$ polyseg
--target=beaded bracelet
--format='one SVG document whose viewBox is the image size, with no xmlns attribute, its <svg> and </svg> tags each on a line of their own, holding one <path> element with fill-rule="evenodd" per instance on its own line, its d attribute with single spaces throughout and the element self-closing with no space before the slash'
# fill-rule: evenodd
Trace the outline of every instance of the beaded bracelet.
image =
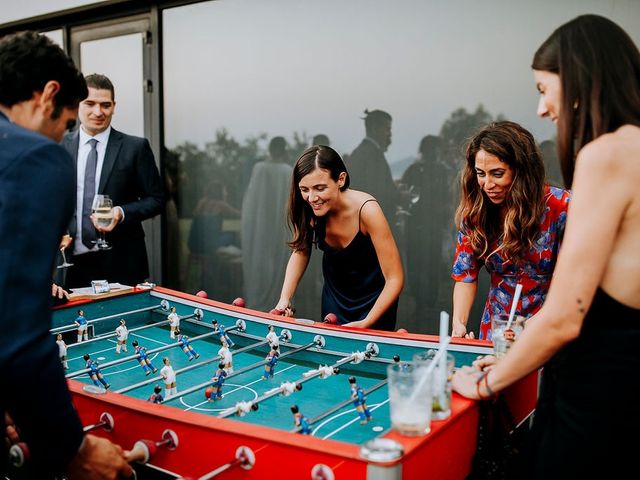
<svg viewBox="0 0 640 480">
<path fill-rule="evenodd" d="M 480 386 L 482 382 L 486 377 L 488 373 L 489 372 L 483 372 L 481 376 L 478 379 L 476 383 L 476 391 L 479 399 L 482 400 L 486 400 L 490 398 L 491 397 L 486 397 L 481 394 Z"/>
</svg>

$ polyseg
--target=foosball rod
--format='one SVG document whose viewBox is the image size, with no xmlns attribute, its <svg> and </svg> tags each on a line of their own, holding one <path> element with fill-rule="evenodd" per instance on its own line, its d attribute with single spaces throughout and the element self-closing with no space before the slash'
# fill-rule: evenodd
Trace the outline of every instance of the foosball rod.
<svg viewBox="0 0 640 480">
<path fill-rule="evenodd" d="M 324 419 L 348 405 L 353 403 L 353 399 L 348 399 L 338 404 L 326 411 L 314 417 L 308 421 L 309 425 L 312 425 Z M 388 379 L 385 379 L 369 388 L 364 391 L 365 396 L 383 387 L 388 383 Z M 290 431 L 293 433 L 297 433 L 301 431 L 301 428 L 295 428 Z"/>
<path fill-rule="evenodd" d="M 30 450 L 28 444 L 24 442 L 19 442 L 9 447 L 9 462 L 13 467 L 20 468 L 30 459 Z M 104 412 L 100 415 L 99 422 L 83 427 L 83 432 L 88 432 L 98 428 L 102 428 L 109 433 L 114 428 L 114 419 L 108 412 Z"/>
<path fill-rule="evenodd" d="M 191 364 L 175 371 L 176 376 L 180 374 L 209 364 L 220 360 L 221 356 L 217 356 L 194 364 Z M 157 376 L 120 389 L 115 391 L 115 393 L 125 393 L 140 387 L 157 382 L 163 378 L 162 376 Z M 266 340 L 263 340 L 234 351 L 234 355 L 253 349 L 268 343 Z"/>
<path fill-rule="evenodd" d="M 249 447 L 241 446 L 236 451 L 234 460 L 211 471 L 204 475 L 197 478 L 193 477 L 182 477 L 178 480 L 210 480 L 233 467 L 239 466 L 246 470 L 252 469 L 255 463 L 255 454 Z"/>
<path fill-rule="evenodd" d="M 104 363 L 100 365 L 100 369 L 103 370 L 106 368 L 128 362 L 137 358 L 139 354 L 134 354 L 123 358 Z M 181 346 L 177 343 L 173 344 L 170 344 L 147 351 L 147 355 L 151 355 L 158 352 L 168 350 L 177 347 Z M 89 372 L 91 369 L 86 368 L 70 373 L 66 375 L 66 378 L 73 378 Z M 191 341 L 195 341 L 204 338 L 215 335 L 215 332 L 210 332 L 193 338 Z"/>
<path fill-rule="evenodd" d="M 280 388 L 276 387 L 266 392 L 251 402 L 252 405 L 257 405 L 266 400 L 267 400 L 284 392 L 282 386 Z M 318 369 L 313 373 L 291 383 L 295 383 L 295 389 L 299 391 L 302 389 L 302 384 L 320 376 L 322 372 Z M 333 370 L 346 363 L 353 361 L 356 357 L 357 353 L 346 356 L 329 367 L 329 368 Z M 223 411 L 217 416 L 220 418 L 226 418 L 236 414 L 236 409 L 231 408 Z"/>
<path fill-rule="evenodd" d="M 168 398 L 163 400 L 163 404 L 173 401 L 183 396 L 197 391 L 211 384 L 211 379 L 207 381 L 196 385 L 180 392 Z M 235 371 L 227 376 L 225 380 L 226 381 L 233 377 L 257 368 L 266 364 L 267 360 L 263 360 L 247 366 Z M 316 342 L 315 341 L 284 353 L 279 356 L 279 359 L 287 356 L 309 348 L 315 346 Z"/>
<path fill-rule="evenodd" d="M 114 419 L 113 419 L 112 415 L 107 412 L 103 412 L 100 416 L 99 420 L 97 423 L 83 427 L 83 431 L 86 433 L 99 428 L 103 428 L 107 432 L 111 432 L 115 425 Z"/>
<path fill-rule="evenodd" d="M 155 455 L 159 447 L 164 447 L 171 451 L 178 447 L 178 435 L 173 431 L 168 429 L 163 432 L 161 440 L 155 441 L 144 439 L 136 441 L 133 447 L 129 452 L 127 456 L 127 460 L 129 463 L 136 462 L 142 464 L 147 464 Z"/>
<path fill-rule="evenodd" d="M 78 342 L 67 345 L 67 349 L 73 348 L 81 345 L 85 345 L 90 343 L 115 337 L 119 334 L 116 333 L 111 333 L 103 335 L 99 335 L 92 338 L 78 343 Z M 171 320 L 164 320 L 157 323 L 147 325 L 140 327 L 133 328 L 128 330 L 128 334 L 145 329 L 162 326 L 169 323 Z"/>
<path fill-rule="evenodd" d="M 252 401 L 251 404 L 256 406 L 261 402 L 279 394 L 283 392 L 282 388 L 277 387 L 270 390 L 261 396 Z M 314 342 L 297 348 L 280 355 L 280 358 L 290 355 L 309 348 L 313 346 L 318 346 L 319 342 L 315 339 Z M 218 418 L 227 418 L 236 414 L 237 410 L 234 408 L 230 408 L 224 410 L 218 414 Z M 239 374 L 249 369 L 256 368 L 265 364 L 267 360 L 264 360 L 233 373 L 233 375 Z M 295 382 L 290 382 L 296 384 L 296 389 L 300 391 L 302 381 Z M 211 382 L 207 382 L 208 385 Z"/>
<path fill-rule="evenodd" d="M 99 318 L 87 321 L 87 325 L 94 324 L 94 323 L 116 318 L 120 318 L 137 313 L 140 313 L 154 310 L 159 309 L 165 310 L 163 303 L 153 306 L 143 308 L 135 310 L 128 311 Z M 64 326 L 53 328 L 48 331 L 53 334 L 62 333 L 68 331 L 72 331 L 77 329 L 77 325 L 73 324 L 69 324 Z"/>
</svg>

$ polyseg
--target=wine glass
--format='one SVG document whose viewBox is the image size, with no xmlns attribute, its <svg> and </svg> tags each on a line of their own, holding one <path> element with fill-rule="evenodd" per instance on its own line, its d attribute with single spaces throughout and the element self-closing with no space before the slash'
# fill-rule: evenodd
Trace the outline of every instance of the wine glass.
<svg viewBox="0 0 640 480">
<path fill-rule="evenodd" d="M 74 265 L 73 264 L 73 263 L 68 262 L 66 258 L 65 251 L 71 242 L 71 238 L 68 234 L 63 237 L 63 240 L 69 240 L 65 243 L 61 243 L 60 251 L 62 255 L 62 263 L 56 267 L 59 269 L 67 268 Z"/>
<path fill-rule="evenodd" d="M 113 219 L 113 205 L 112 201 L 108 195 L 97 194 L 94 198 L 92 209 L 93 216 L 98 227 L 108 227 L 111 223 Z M 99 250 L 109 250 L 113 247 L 106 241 L 104 231 L 99 230 L 99 236 L 96 242 L 96 245 Z"/>
<path fill-rule="evenodd" d="M 74 265 L 74 264 L 67 261 L 64 249 L 61 249 L 62 259 L 63 260 L 61 264 L 56 267 L 59 269 L 61 269 L 70 267 Z"/>
</svg>

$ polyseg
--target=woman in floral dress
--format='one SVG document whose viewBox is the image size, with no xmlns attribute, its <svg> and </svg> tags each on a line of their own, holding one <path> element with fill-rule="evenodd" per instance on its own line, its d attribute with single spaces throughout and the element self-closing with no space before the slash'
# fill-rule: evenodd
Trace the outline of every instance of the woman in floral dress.
<svg viewBox="0 0 640 480">
<path fill-rule="evenodd" d="M 490 289 L 480 324 L 479 339 L 490 339 L 490 318 L 496 314 L 509 313 L 517 284 L 522 284 L 522 293 L 515 312 L 527 318 L 537 312 L 542 305 L 549 287 L 563 234 L 570 195 L 569 191 L 546 185 L 543 160 L 533 137 L 528 131 L 516 123 L 504 121 L 490 124 L 472 138 L 466 150 L 466 164 L 462 173 L 461 200 L 456 213 L 458 230 L 452 277 L 455 281 L 453 297 L 452 336 L 474 338 L 474 332 L 468 332 L 466 327 L 477 290 L 477 279 L 480 268 L 484 266 L 490 275 Z"/>
</svg>

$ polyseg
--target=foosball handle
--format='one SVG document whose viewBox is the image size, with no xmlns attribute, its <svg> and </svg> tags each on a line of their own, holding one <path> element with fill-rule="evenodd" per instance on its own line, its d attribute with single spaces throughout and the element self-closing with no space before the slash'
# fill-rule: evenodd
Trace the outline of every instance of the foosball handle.
<svg viewBox="0 0 640 480">
<path fill-rule="evenodd" d="M 9 456 L 11 464 L 15 467 L 18 468 L 22 467 L 30 457 L 30 452 L 29 448 L 27 444 L 23 442 L 19 442 L 11 446 L 9 450 Z"/>
<path fill-rule="evenodd" d="M 127 459 L 129 463 L 133 462 L 137 462 L 142 464 L 146 464 L 153 457 L 157 451 L 157 447 L 155 442 L 148 440 L 145 439 L 136 441 L 134 445 L 130 452 Z"/>
<path fill-rule="evenodd" d="M 107 432 L 111 432 L 113 429 L 115 424 L 112 415 L 107 412 L 103 412 L 100 417 L 98 423 L 86 426 L 83 429 L 85 433 L 98 428 L 103 428 Z"/>
</svg>

